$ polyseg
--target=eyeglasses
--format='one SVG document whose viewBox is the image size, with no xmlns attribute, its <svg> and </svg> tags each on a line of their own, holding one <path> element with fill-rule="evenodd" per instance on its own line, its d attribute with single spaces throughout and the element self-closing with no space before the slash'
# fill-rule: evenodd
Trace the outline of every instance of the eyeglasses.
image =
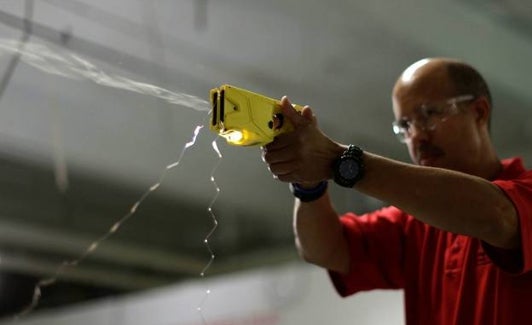
<svg viewBox="0 0 532 325">
<path fill-rule="evenodd" d="M 422 104 L 417 110 L 415 119 L 403 119 L 395 121 L 392 123 L 394 135 L 395 134 L 401 143 L 405 143 L 410 139 L 413 133 L 413 126 L 418 130 L 434 130 L 437 126 L 439 124 L 447 120 L 451 116 L 456 114 L 460 111 L 457 105 L 464 102 L 475 100 L 475 95 L 467 94 L 450 98 L 439 104 Z"/>
</svg>

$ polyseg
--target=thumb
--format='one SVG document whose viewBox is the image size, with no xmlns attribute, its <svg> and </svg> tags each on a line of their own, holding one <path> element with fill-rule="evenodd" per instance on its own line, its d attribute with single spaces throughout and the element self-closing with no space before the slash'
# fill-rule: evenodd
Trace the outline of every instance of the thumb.
<svg viewBox="0 0 532 325">
<path fill-rule="evenodd" d="M 312 122 L 313 118 L 312 112 L 309 107 L 305 107 L 301 112 L 301 113 L 297 111 L 289 100 L 287 96 L 283 96 L 280 103 L 282 113 L 296 128 L 307 125 Z"/>
<path fill-rule="evenodd" d="M 313 113 L 311 108 L 307 105 L 306 107 L 305 105 L 301 111 L 301 116 L 308 121 L 314 125 L 317 125 L 317 121 L 316 117 Z"/>
</svg>

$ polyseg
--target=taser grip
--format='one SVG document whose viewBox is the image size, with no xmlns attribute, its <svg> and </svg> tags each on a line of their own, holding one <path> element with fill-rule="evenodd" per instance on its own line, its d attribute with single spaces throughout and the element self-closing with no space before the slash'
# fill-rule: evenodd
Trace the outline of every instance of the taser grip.
<svg viewBox="0 0 532 325">
<path fill-rule="evenodd" d="M 239 146 L 245 146 L 264 145 L 270 143 L 277 136 L 283 133 L 293 131 L 293 126 L 289 120 L 282 115 L 280 101 L 243 89 L 225 84 L 217 88 L 211 89 L 209 98 L 212 106 L 210 124 L 211 131 L 218 134 L 226 139 L 229 144 Z M 302 106 L 294 104 L 294 108 L 298 111 L 302 111 Z"/>
</svg>

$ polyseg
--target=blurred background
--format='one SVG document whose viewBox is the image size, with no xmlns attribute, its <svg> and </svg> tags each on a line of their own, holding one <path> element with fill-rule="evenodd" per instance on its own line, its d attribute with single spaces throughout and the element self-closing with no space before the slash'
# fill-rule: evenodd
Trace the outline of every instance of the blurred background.
<svg viewBox="0 0 532 325">
<path fill-rule="evenodd" d="M 7 323 L 32 302 L 36 284 L 50 278 L 54 283 L 40 287 L 41 297 L 18 323 L 24 324 L 283 324 L 347 324 L 357 318 L 359 324 L 403 324 L 401 292 L 374 292 L 343 300 L 337 297 L 324 272 L 300 262 L 294 249 L 291 225 L 292 199 L 285 184 L 273 180 L 260 157 L 259 147 L 231 147 L 208 130 L 208 91 L 226 82 L 276 98 L 287 94 L 294 103 L 312 105 L 323 130 L 338 141 L 357 144 L 369 151 L 408 162 L 407 150 L 393 137 L 390 90 L 401 71 L 416 60 L 432 56 L 454 57 L 471 63 L 485 76 L 492 89 L 495 104 L 492 133 L 500 157 L 522 155 L 528 167 L 532 161 L 532 89 L 532 4 L 524 0 L 384 1 L 332 1 L 159 0 L 5 0 L 0 5 L 0 314 Z M 365 212 L 386 203 L 332 186 L 337 211 Z"/>
</svg>

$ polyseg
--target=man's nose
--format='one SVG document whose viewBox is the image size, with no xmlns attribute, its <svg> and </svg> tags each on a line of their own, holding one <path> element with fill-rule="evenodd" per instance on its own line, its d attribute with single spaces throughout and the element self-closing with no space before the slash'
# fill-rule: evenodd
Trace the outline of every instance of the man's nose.
<svg viewBox="0 0 532 325">
<path fill-rule="evenodd" d="M 428 136 L 429 130 L 424 123 L 419 123 L 421 122 L 416 121 L 416 123 L 412 123 L 410 126 L 409 133 L 409 140 L 414 142 L 417 140 L 422 139 L 426 139 Z"/>
</svg>

